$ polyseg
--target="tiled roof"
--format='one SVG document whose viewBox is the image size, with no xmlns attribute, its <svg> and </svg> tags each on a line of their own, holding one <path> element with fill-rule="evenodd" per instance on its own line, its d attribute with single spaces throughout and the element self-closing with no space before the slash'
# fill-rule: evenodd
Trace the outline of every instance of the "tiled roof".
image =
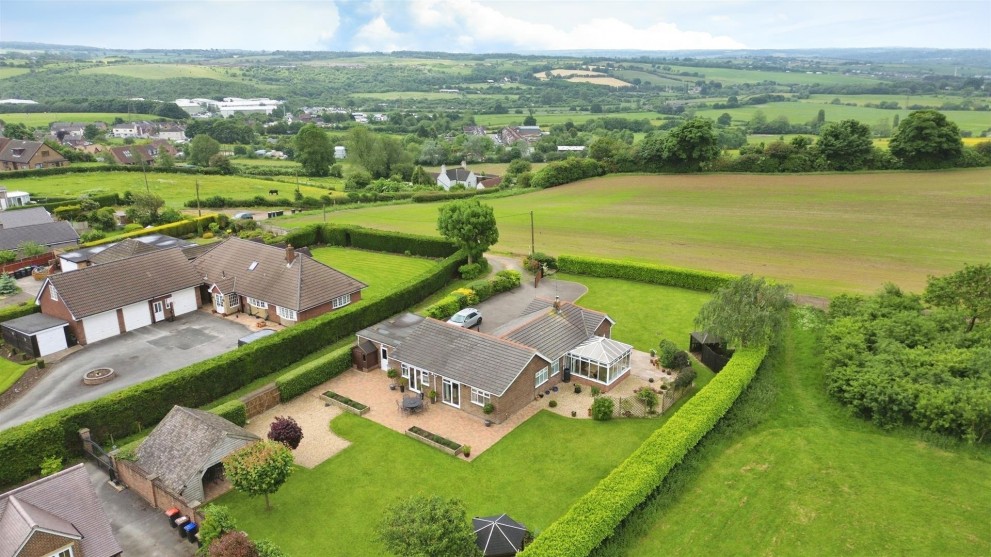
<svg viewBox="0 0 991 557">
<path fill-rule="evenodd" d="M 552 300 L 536 297 L 527 307 L 521 316 L 496 329 L 492 334 L 536 349 L 548 357 L 556 359 L 595 335 L 596 330 L 604 321 L 609 320 L 608 315 L 581 307 L 569 302 L 560 302 L 560 309 L 555 311 Z"/>
<path fill-rule="evenodd" d="M 535 358 L 546 359 L 534 349 L 516 343 L 433 319 L 426 318 L 416 326 L 397 349 L 394 357 L 401 362 L 438 374 L 463 384 L 481 389 L 501 397 L 523 370 Z"/>
<path fill-rule="evenodd" d="M 55 287 L 59 298 L 67 305 L 75 320 L 202 284 L 202 279 L 180 249 L 172 248 L 138 255 L 124 259 L 49 276 L 47 280 Z M 44 284 L 38 295 L 44 291 Z"/>
<path fill-rule="evenodd" d="M 188 248 L 197 247 L 197 244 L 169 236 L 160 234 L 148 234 L 148 235 L 131 238 L 117 242 L 81 249 L 61 254 L 59 257 L 76 263 L 88 261 L 94 262 L 97 255 L 112 249 L 121 243 L 126 242 L 138 242 L 152 246 L 159 249 L 165 249 L 178 246 L 183 248 L 184 252 Z M 134 253 L 137 254 L 143 251 L 139 248 L 134 247 Z"/>
<path fill-rule="evenodd" d="M 109 521 L 97 497 L 84 465 L 80 464 L 0 495 L 0 556 L 16 555 L 21 547 L 37 530 L 76 540 L 86 557 L 108 557 L 121 553 L 122 549 L 113 535 Z"/>
<path fill-rule="evenodd" d="M 147 253 L 158 249 L 153 245 L 136 240 L 128 238 L 112 245 L 104 250 L 95 254 L 90 258 L 90 262 L 95 265 L 112 262 L 134 256 L 143 253 Z"/>
<path fill-rule="evenodd" d="M 23 242 L 31 241 L 47 247 L 76 243 L 80 237 L 68 221 L 51 222 L 0 229 L 0 250 L 16 250 Z"/>
<path fill-rule="evenodd" d="M 33 207 L 25 209 L 8 210 L 0 212 L 0 227 L 7 229 L 37 224 L 42 224 L 54 222 L 49 212 L 44 207 Z"/>
<path fill-rule="evenodd" d="M 157 474 L 160 480 L 170 489 L 181 495 L 191 487 L 195 492 L 202 489 L 202 484 L 197 485 L 206 469 L 215 464 L 237 449 L 260 440 L 257 436 L 213 413 L 178 406 L 174 406 L 167 416 L 157 425 L 136 451 L 138 465 L 147 472 Z"/>
<path fill-rule="evenodd" d="M 399 346 L 402 342 L 415 328 L 415 326 L 426 318 L 412 313 L 404 313 L 404 314 L 377 324 L 362 330 L 357 333 L 358 337 L 371 340 L 394 348 Z"/>
<path fill-rule="evenodd" d="M 237 293 L 262 300 L 286 308 L 302 311 L 327 303 L 337 297 L 358 292 L 367 285 L 298 251 L 291 264 L 287 264 L 286 249 L 237 238 L 230 238 L 197 257 L 193 262 L 203 282 L 210 284 L 217 283 L 225 278 L 236 278 Z"/>
<path fill-rule="evenodd" d="M 5 145 L 0 145 L 0 161 L 20 163 L 27 163 L 37 152 L 43 144 L 42 142 L 26 140 L 8 139 Z"/>
</svg>

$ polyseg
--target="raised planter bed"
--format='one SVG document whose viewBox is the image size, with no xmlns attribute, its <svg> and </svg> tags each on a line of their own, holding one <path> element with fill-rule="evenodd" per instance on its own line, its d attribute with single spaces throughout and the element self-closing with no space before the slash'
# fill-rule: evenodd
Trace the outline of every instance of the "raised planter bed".
<svg viewBox="0 0 991 557">
<path fill-rule="evenodd" d="M 370 407 L 366 405 L 331 391 L 327 391 L 319 396 L 321 399 L 342 409 L 350 413 L 360 416 L 365 414 L 370 411 Z"/>
<path fill-rule="evenodd" d="M 83 376 L 83 383 L 86 385 L 96 385 L 108 382 L 113 379 L 116 375 L 115 371 L 111 368 L 97 368 L 86 372 Z"/>
<path fill-rule="evenodd" d="M 418 427 L 413 426 L 406 430 L 406 435 L 421 442 L 452 456 L 460 454 L 462 450 L 462 445 Z"/>
</svg>

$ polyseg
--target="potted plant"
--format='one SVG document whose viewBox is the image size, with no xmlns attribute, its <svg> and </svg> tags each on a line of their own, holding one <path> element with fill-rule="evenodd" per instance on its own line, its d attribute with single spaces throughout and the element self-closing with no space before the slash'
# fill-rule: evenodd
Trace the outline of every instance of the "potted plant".
<svg viewBox="0 0 991 557">
<path fill-rule="evenodd" d="M 408 384 L 408 379 L 406 378 L 400 378 L 399 383 L 399 388 L 401 393 L 405 393 L 405 389 Z"/>
<path fill-rule="evenodd" d="M 396 382 L 395 379 L 399 376 L 398 370 L 394 369 L 389 369 L 386 376 L 393 380 L 390 386 L 390 390 L 395 390 L 396 386 Z"/>
<path fill-rule="evenodd" d="M 484 414 L 489 415 L 493 413 L 495 408 L 493 404 L 491 403 L 486 403 L 483 407 L 483 412 Z"/>
<path fill-rule="evenodd" d="M 438 394 L 435 390 L 431 389 L 428 394 L 432 404 L 437 402 Z"/>
<path fill-rule="evenodd" d="M 577 411 L 573 410 L 571 412 L 571 417 L 573 417 L 573 418 L 577 416 Z"/>
<path fill-rule="evenodd" d="M 580 384 L 576 383 L 574 385 L 574 392 L 575 394 L 579 394 L 582 392 L 582 388 Z"/>
<path fill-rule="evenodd" d="M 462 451 L 463 455 L 467 458 L 470 457 L 471 451 L 471 446 L 469 445 L 463 445 L 462 447 Z"/>
</svg>

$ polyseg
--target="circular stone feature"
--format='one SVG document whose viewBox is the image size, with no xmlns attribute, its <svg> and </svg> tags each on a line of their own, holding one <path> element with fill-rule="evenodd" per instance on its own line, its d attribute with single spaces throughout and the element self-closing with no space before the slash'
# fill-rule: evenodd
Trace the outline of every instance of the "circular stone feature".
<svg viewBox="0 0 991 557">
<path fill-rule="evenodd" d="M 116 376 L 115 371 L 111 368 L 103 367 L 105 368 L 96 368 L 85 373 L 83 377 L 83 383 L 86 385 L 95 385 L 104 383 L 109 381 Z"/>
</svg>

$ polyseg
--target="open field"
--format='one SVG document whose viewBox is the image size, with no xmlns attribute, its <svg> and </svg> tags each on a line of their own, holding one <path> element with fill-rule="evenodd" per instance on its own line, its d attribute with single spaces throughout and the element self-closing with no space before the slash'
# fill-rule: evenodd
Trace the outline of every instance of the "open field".
<svg viewBox="0 0 991 557">
<path fill-rule="evenodd" d="M 326 264 L 367 284 L 367 288 L 362 291 L 362 301 L 372 300 L 393 290 L 398 285 L 435 267 L 437 263 L 432 259 L 409 257 L 400 255 L 330 246 L 311 249 L 311 253 L 316 260 Z"/>
<path fill-rule="evenodd" d="M 820 104 L 829 103 L 834 99 L 839 98 L 842 103 L 855 103 L 861 106 L 869 103 L 876 104 L 883 102 L 897 102 L 903 108 L 911 105 L 940 106 L 945 103 L 958 104 L 964 102 L 967 98 L 956 95 L 887 95 L 877 94 L 855 95 L 842 95 L 814 94 L 805 99 L 799 99 L 799 102 L 806 102 Z M 974 101 L 987 103 L 989 99 L 976 97 Z"/>
<path fill-rule="evenodd" d="M 677 555 L 987 555 L 991 550 L 991 454 L 986 448 L 927 442 L 919 433 L 908 431 L 885 432 L 853 416 L 826 395 L 816 333 L 794 326 L 772 368 L 762 370 L 750 392 L 740 399 L 729 432 L 717 430 L 674 472 L 648 510 L 631 517 L 636 532 L 620 530 L 618 543 L 607 551 L 594 552 L 595 557 Z"/>
<path fill-rule="evenodd" d="M 22 123 L 29 127 L 42 127 L 47 129 L 52 122 L 77 122 L 82 123 L 103 122 L 109 125 L 118 117 L 126 121 L 155 120 L 162 118 L 156 115 L 148 114 L 106 113 L 5 113 L 0 115 L 0 120 L 9 123 Z"/>
<path fill-rule="evenodd" d="M 671 70 L 663 70 L 663 73 L 672 74 L 673 78 L 697 80 L 702 77 L 676 75 L 680 72 L 696 72 L 702 76 L 708 81 L 720 81 L 724 86 L 745 83 L 759 83 L 765 81 L 772 81 L 782 84 L 811 85 L 815 84 L 832 85 L 857 84 L 874 84 L 881 83 L 878 79 L 866 76 L 844 75 L 837 73 L 809 74 L 804 71 L 786 72 L 721 68 L 678 66 L 670 65 Z"/>
<path fill-rule="evenodd" d="M 498 94 L 490 94 L 473 92 L 469 94 L 438 92 L 440 91 L 421 92 L 413 91 L 402 91 L 396 92 L 355 93 L 351 96 L 358 98 L 365 98 L 383 100 L 442 100 L 446 99 L 455 100 L 461 99 L 465 97 L 473 99 L 489 99 L 498 100 L 518 96 L 514 93 Z"/>
<path fill-rule="evenodd" d="M 150 191 L 162 197 L 170 207 L 181 208 L 184 202 L 196 198 L 196 182 L 200 183 L 200 199 L 215 196 L 233 197 L 238 199 L 249 198 L 259 195 L 268 198 L 269 189 L 278 189 L 287 206 L 292 203 L 295 186 L 261 179 L 231 176 L 175 174 L 148 172 L 147 178 Z M 117 192 L 122 194 L 127 191 L 145 191 L 145 178 L 141 172 L 97 172 L 22 178 L 5 181 L 8 188 L 16 188 L 31 193 L 33 197 L 56 196 L 79 196 L 85 194 L 93 194 Z M 326 189 L 301 185 L 300 190 L 304 196 L 320 197 L 329 193 Z"/>
<path fill-rule="evenodd" d="M 599 77 L 595 76 L 590 77 L 586 76 L 577 76 L 566 79 L 567 81 L 575 83 L 587 83 L 606 86 L 617 87 L 630 87 L 631 84 L 616 78 L 608 76 Z"/>
<path fill-rule="evenodd" d="M 21 68 L 15 67 L 0 67 L 0 79 L 3 79 L 27 73 L 31 70 L 25 67 Z"/>
<path fill-rule="evenodd" d="M 662 115 L 655 112 L 644 111 L 640 112 L 604 113 L 572 112 L 568 111 L 551 113 L 537 111 L 534 115 L 539 125 L 546 128 L 555 124 L 563 124 L 568 121 L 579 124 L 591 119 L 610 117 L 614 117 L 638 120 L 645 119 L 650 120 L 654 125 L 663 121 Z M 479 114 L 474 117 L 478 125 L 496 127 L 516 125 L 521 125 L 526 115 L 520 114 Z M 713 117 L 718 117 L 721 112 Z"/>
<path fill-rule="evenodd" d="M 239 81 L 226 75 L 221 71 L 209 66 L 196 64 L 165 64 L 121 64 L 107 65 L 85 69 L 79 72 L 83 74 L 114 75 L 143 79 L 205 78 L 210 79 L 233 81 Z"/>
<path fill-rule="evenodd" d="M 614 175 L 519 196 L 484 201 L 495 208 L 501 236 L 494 250 L 519 254 L 530 250 L 530 211 L 534 212 L 536 249 L 554 255 L 565 253 L 621 258 L 707 270 L 764 275 L 792 285 L 801 293 L 829 295 L 845 292 L 873 292 L 890 280 L 911 291 L 922 291 L 927 275 L 951 273 L 967 263 L 991 260 L 991 185 L 991 169 L 938 172 L 837 173 L 801 175 Z M 328 220 L 424 234 L 436 234 L 437 204 L 413 204 L 342 210 L 328 214 Z M 296 226 L 322 220 L 319 212 L 278 219 L 279 226 Z"/>
</svg>

